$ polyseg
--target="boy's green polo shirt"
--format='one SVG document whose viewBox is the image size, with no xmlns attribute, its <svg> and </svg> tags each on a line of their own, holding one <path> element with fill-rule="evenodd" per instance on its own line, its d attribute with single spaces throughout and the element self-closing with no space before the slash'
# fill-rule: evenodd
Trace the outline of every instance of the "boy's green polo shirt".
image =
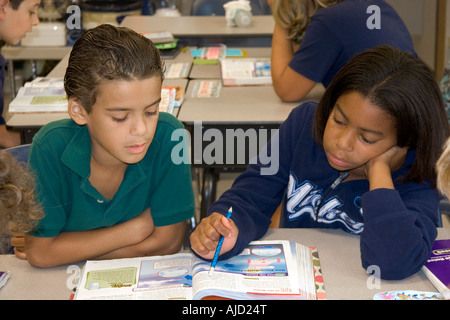
<svg viewBox="0 0 450 320">
<path fill-rule="evenodd" d="M 150 207 L 155 226 L 163 226 L 186 220 L 193 216 L 194 204 L 190 167 L 188 164 L 175 165 L 171 158 L 172 148 L 182 142 L 171 140 L 172 132 L 184 126 L 172 115 L 161 112 L 159 118 L 154 138 L 146 155 L 142 161 L 128 166 L 121 185 L 112 200 L 105 199 L 89 182 L 90 171 L 91 145 L 89 133 L 86 126 L 79 126 L 70 119 L 62 120 L 48 124 L 35 135 L 30 152 L 29 163 L 37 181 L 36 191 L 44 209 L 45 215 L 32 235 L 44 237 L 52 237 L 66 231 L 80 231 L 112 226 L 131 219 Z"/>
</svg>

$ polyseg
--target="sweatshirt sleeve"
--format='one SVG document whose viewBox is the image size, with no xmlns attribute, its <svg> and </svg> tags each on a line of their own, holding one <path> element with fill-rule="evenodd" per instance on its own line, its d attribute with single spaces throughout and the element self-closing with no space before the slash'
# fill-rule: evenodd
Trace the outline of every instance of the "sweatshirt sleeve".
<svg viewBox="0 0 450 320">
<path fill-rule="evenodd" d="M 419 184 L 408 183 L 394 190 L 390 189 L 377 189 L 365 193 L 362 198 L 364 221 L 364 229 L 360 240 L 362 265 L 367 269 L 370 265 L 379 267 L 381 279 L 396 280 L 405 278 L 417 272 L 429 258 L 432 246 L 437 235 L 436 222 L 438 212 L 439 196 L 437 190 L 432 188 L 426 183 Z"/>
<path fill-rule="evenodd" d="M 266 232 L 271 222 L 271 218 L 276 209 L 281 202 L 283 193 L 286 186 L 287 176 L 284 171 L 287 164 L 281 164 L 276 174 L 262 175 L 261 171 L 264 167 L 258 158 L 258 163 L 249 165 L 244 173 L 238 176 L 230 189 L 223 193 L 221 197 L 209 208 L 208 215 L 216 212 L 226 215 L 230 205 L 233 209 L 233 214 L 231 218 L 235 223 L 238 228 L 239 232 L 238 238 L 235 247 L 230 251 L 220 257 L 222 260 L 238 254 L 252 241 L 261 238 Z M 277 132 L 268 145 L 268 149 L 278 148 L 277 143 L 286 144 L 283 133 Z M 287 156 L 284 160 L 276 159 L 276 161 L 280 161 L 287 162 Z M 286 147 L 280 146 L 280 150 Z"/>
<path fill-rule="evenodd" d="M 250 164 L 245 172 L 238 176 L 230 189 L 223 193 L 221 197 L 209 208 L 208 215 L 217 212 L 225 215 L 231 205 L 233 209 L 233 214 L 231 218 L 240 230 L 235 247 L 230 251 L 219 257 L 225 259 L 240 253 L 251 241 L 259 239 L 266 233 L 271 222 L 272 215 L 280 204 L 288 182 L 292 153 L 298 142 L 302 130 L 310 130 L 311 126 L 309 123 L 312 119 L 315 109 L 316 103 L 304 103 L 292 111 L 290 115 L 264 149 L 260 151 L 256 164 Z"/>
</svg>

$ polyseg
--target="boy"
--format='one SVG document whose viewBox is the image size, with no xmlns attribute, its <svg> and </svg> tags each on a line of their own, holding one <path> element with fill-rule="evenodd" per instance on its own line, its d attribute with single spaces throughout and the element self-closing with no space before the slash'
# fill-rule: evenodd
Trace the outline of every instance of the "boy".
<svg viewBox="0 0 450 320">
<path fill-rule="evenodd" d="M 4 42 L 11 45 L 17 45 L 21 39 L 25 37 L 27 32 L 31 32 L 32 26 L 35 26 L 39 24 L 39 20 L 37 14 L 37 9 L 40 4 L 41 0 L 0 0 L 0 42 Z M 8 131 L 6 128 L 5 121 L 2 115 L 3 114 L 4 104 L 3 90 L 5 78 L 5 68 L 6 62 L 3 56 L 0 53 L 0 147 L 6 148 L 15 146 L 20 144 L 20 134 L 17 132 Z"/>
<path fill-rule="evenodd" d="M 170 156 L 175 142 L 170 141 L 172 132 L 182 127 L 181 123 L 168 113 L 158 113 L 164 69 L 159 52 L 149 40 L 130 29 L 101 25 L 85 32 L 75 44 L 71 53 L 64 81 L 68 100 L 68 111 L 71 119 L 54 122 L 45 127 L 34 137 L 29 160 L 30 166 L 37 178 L 37 190 L 45 215 L 33 233 L 25 236 L 25 254 L 18 252 L 18 256 L 26 257 L 33 266 L 47 267 L 77 262 L 89 259 L 103 259 L 175 253 L 180 250 L 184 235 L 185 221 L 193 216 L 194 204 L 190 169 L 189 165 L 174 165 Z"/>
</svg>

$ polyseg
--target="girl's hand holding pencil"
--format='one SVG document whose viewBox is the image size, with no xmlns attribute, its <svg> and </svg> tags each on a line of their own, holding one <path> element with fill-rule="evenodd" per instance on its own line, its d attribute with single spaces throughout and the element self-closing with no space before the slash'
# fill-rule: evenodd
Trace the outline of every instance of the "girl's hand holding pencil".
<svg viewBox="0 0 450 320">
<path fill-rule="evenodd" d="M 235 245 L 238 235 L 238 230 L 232 219 L 228 219 L 223 215 L 216 212 L 205 218 L 203 218 L 190 237 L 191 247 L 198 255 L 205 259 L 209 260 L 213 259 L 217 246 L 222 235 L 223 237 L 223 241 L 220 253 L 221 255 L 231 250 Z"/>
</svg>

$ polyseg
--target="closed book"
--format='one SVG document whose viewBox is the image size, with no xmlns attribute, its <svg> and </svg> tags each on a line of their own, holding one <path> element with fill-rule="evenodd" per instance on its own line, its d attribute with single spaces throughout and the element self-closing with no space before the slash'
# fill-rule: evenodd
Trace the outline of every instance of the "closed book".
<svg viewBox="0 0 450 320">
<path fill-rule="evenodd" d="M 428 278 L 439 291 L 445 299 L 450 299 L 450 239 L 444 239 L 442 240 L 436 240 L 433 246 L 430 257 L 423 267 L 423 271 Z"/>
</svg>

